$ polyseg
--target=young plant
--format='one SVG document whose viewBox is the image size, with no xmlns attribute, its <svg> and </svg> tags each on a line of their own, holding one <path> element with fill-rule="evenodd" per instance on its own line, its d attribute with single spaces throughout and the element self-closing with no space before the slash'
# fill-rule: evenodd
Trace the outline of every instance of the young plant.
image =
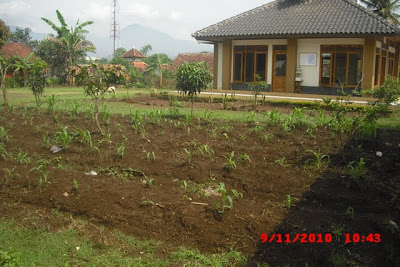
<svg viewBox="0 0 400 267">
<path fill-rule="evenodd" d="M 349 206 L 346 211 L 345 213 L 346 217 L 352 220 L 354 219 L 355 213 L 354 208 L 353 208 Z"/>
<path fill-rule="evenodd" d="M 155 153 L 154 151 L 144 151 L 146 150 L 142 151 L 145 153 L 146 157 L 146 159 L 151 161 L 155 161 L 156 158 Z"/>
<path fill-rule="evenodd" d="M 80 105 L 79 101 L 76 100 L 75 99 L 71 105 L 71 116 L 73 117 L 77 117 L 79 113 L 78 111 L 80 106 Z"/>
<path fill-rule="evenodd" d="M 7 168 L 3 169 L 6 171 L 6 177 L 5 175 L 6 183 L 11 183 L 13 182 L 15 177 L 20 175 L 15 173 L 15 169 L 16 169 L 15 167 L 11 169 L 11 170 Z"/>
<path fill-rule="evenodd" d="M 9 141 L 9 137 L 7 131 L 4 127 L 0 126 L 0 142 L 5 144 L 6 143 Z"/>
<path fill-rule="evenodd" d="M 120 143 L 117 149 L 117 153 L 118 157 L 123 158 L 123 157 L 125 154 L 125 143 L 124 141 Z"/>
<path fill-rule="evenodd" d="M 73 137 L 72 134 L 68 133 L 67 128 L 68 127 L 64 127 L 62 131 L 61 131 L 56 134 L 57 138 L 56 136 L 57 141 L 61 143 L 62 144 L 64 148 L 68 148 L 72 141 L 73 141 Z"/>
<path fill-rule="evenodd" d="M 314 164 L 317 170 L 321 170 L 324 164 L 324 159 L 326 159 L 326 164 L 329 164 L 330 158 L 330 156 L 328 155 L 321 155 L 320 151 L 317 152 L 310 150 L 305 151 L 313 154 L 315 158 L 314 159 Z"/>
<path fill-rule="evenodd" d="M 190 163 L 191 165 L 192 155 L 191 151 L 185 148 L 183 148 L 183 150 L 185 153 L 187 157 L 189 165 Z"/>
<path fill-rule="evenodd" d="M 245 161 L 251 162 L 250 157 L 246 154 L 248 153 L 245 153 L 241 155 L 240 156 L 239 158 L 242 163 L 245 163 Z"/>
<path fill-rule="evenodd" d="M 299 201 L 299 199 L 291 196 L 291 195 L 288 194 L 286 199 L 284 202 L 289 209 L 293 206 L 294 206 L 294 202 L 297 201 Z"/>
<path fill-rule="evenodd" d="M 198 148 L 198 149 L 202 155 L 207 156 L 211 158 L 214 156 L 214 152 L 212 148 L 211 150 L 211 147 L 206 144 L 202 145 Z"/>
<path fill-rule="evenodd" d="M 331 227 L 332 229 L 332 234 L 334 234 L 335 238 L 337 241 L 338 242 L 342 241 L 341 240 L 342 235 L 343 231 L 343 227 L 339 226 L 332 225 Z"/>
<path fill-rule="evenodd" d="M 75 179 L 73 179 L 73 187 L 75 191 L 78 191 L 79 189 L 79 185 L 77 180 Z"/>
<path fill-rule="evenodd" d="M 274 136 L 272 133 L 267 133 L 269 134 L 264 134 L 262 138 L 263 140 L 263 141 L 267 142 L 271 140 Z"/>
<path fill-rule="evenodd" d="M 15 158 L 18 164 L 23 165 L 27 164 L 32 160 L 27 156 L 29 155 L 25 152 L 20 151 L 16 154 Z"/>
<path fill-rule="evenodd" d="M 53 93 L 50 97 L 49 96 L 47 100 L 48 106 L 48 112 L 49 114 L 53 114 L 55 109 L 55 105 L 57 100 L 57 98 Z"/>
<path fill-rule="evenodd" d="M 0 142 L 0 158 L 4 160 L 8 158 L 9 155 L 6 149 L 4 144 Z"/>
<path fill-rule="evenodd" d="M 287 158 L 283 157 L 277 160 L 274 161 L 281 166 L 287 168 L 285 167 L 290 167 L 290 164 L 286 164 L 286 159 Z"/>
<path fill-rule="evenodd" d="M 40 173 L 41 175 L 39 179 L 39 186 L 43 184 L 44 183 L 42 182 L 47 183 L 48 179 L 49 172 L 48 170 L 48 166 L 44 164 L 42 164 L 37 167 L 32 168 L 30 171 L 36 171 Z"/>
<path fill-rule="evenodd" d="M 348 167 L 351 172 L 352 176 L 354 179 L 358 179 L 365 175 L 366 174 L 365 163 L 364 158 L 360 158 L 359 162 L 355 163 L 357 162 L 353 161 L 349 163 Z"/>
<path fill-rule="evenodd" d="M 99 152 L 99 150 L 97 146 L 95 146 L 90 131 L 86 130 L 87 131 L 80 131 L 80 135 L 81 139 L 80 142 L 84 144 L 86 143 L 90 148 L 90 152 L 93 153 L 95 151 Z"/>
<path fill-rule="evenodd" d="M 151 187 L 153 183 L 154 179 L 155 178 L 147 177 L 145 174 L 144 177 L 143 184 L 144 184 L 149 187 Z"/>
<path fill-rule="evenodd" d="M 43 134 L 42 141 L 42 146 L 46 148 L 50 147 L 51 142 L 52 140 L 48 133 L 47 132 L 44 136 Z"/>
<path fill-rule="evenodd" d="M 236 169 L 236 164 L 234 160 L 235 153 L 233 150 L 229 156 L 224 156 L 224 157 L 227 161 L 224 166 L 224 167 L 230 171 L 234 169 Z"/>
<path fill-rule="evenodd" d="M 226 210 L 224 209 L 229 209 L 229 210 L 233 208 L 233 203 L 234 201 L 232 197 L 228 195 L 227 194 L 226 188 L 224 183 L 222 181 L 219 185 L 219 188 L 218 186 L 217 191 L 221 193 L 221 201 L 219 207 L 220 207 L 220 211 L 219 209 L 218 212 L 222 213 Z M 229 203 L 229 204 L 227 203 L 228 201 Z"/>
</svg>

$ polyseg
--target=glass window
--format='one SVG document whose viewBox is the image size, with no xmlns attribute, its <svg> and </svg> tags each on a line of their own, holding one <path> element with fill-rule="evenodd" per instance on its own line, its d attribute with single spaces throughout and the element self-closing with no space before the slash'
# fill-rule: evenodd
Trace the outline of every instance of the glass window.
<svg viewBox="0 0 400 267">
<path fill-rule="evenodd" d="M 361 55 L 359 54 L 349 54 L 349 58 L 348 75 L 348 85 L 358 85 L 361 79 Z"/>
<path fill-rule="evenodd" d="M 253 53 L 246 53 L 246 58 L 245 69 L 246 67 L 245 75 L 246 79 L 244 80 L 247 82 L 254 82 L 254 68 L 255 54 Z"/>
<path fill-rule="evenodd" d="M 234 81 L 242 81 L 242 53 L 235 53 L 234 58 Z"/>
<path fill-rule="evenodd" d="M 265 81 L 266 75 L 265 76 L 266 70 L 267 58 L 265 53 L 259 53 L 257 54 L 256 55 L 256 74 L 257 78 L 261 81 Z"/>
<path fill-rule="evenodd" d="M 375 64 L 375 72 L 374 85 L 377 86 L 379 85 L 379 73 L 380 59 L 380 55 L 376 55 Z"/>
<path fill-rule="evenodd" d="M 276 54 L 275 67 L 275 76 L 286 76 L 286 54 Z"/>
<path fill-rule="evenodd" d="M 323 53 L 322 56 L 322 60 L 321 79 L 321 84 L 328 85 L 330 85 L 331 71 L 331 64 L 332 62 L 331 53 Z"/>
<path fill-rule="evenodd" d="M 347 54 L 345 53 L 336 53 L 335 58 L 335 77 L 334 82 L 336 86 L 344 86 L 346 83 L 346 79 L 347 59 Z"/>
</svg>

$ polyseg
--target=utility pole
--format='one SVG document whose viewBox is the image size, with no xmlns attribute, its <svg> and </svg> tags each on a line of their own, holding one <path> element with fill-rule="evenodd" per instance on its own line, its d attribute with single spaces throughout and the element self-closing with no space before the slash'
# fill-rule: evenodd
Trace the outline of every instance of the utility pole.
<svg viewBox="0 0 400 267">
<path fill-rule="evenodd" d="M 116 44 L 118 38 L 119 40 L 120 36 L 120 31 L 119 27 L 118 18 L 119 7 L 118 0 L 112 0 L 111 5 L 111 10 L 112 20 L 110 30 L 110 38 L 114 39 L 113 40 L 113 57 L 115 56 Z"/>
</svg>

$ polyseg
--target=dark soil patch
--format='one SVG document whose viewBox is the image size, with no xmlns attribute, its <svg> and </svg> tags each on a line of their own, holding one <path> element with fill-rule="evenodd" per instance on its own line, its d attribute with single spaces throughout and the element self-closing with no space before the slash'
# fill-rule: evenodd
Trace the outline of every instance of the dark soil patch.
<svg viewBox="0 0 400 267">
<path fill-rule="evenodd" d="M 399 186 L 400 141 L 398 132 L 381 132 L 375 141 L 349 141 L 345 148 L 329 130 L 321 128 L 315 131 L 316 139 L 305 134 L 307 127 L 299 125 L 291 133 L 283 133 L 279 125 L 267 125 L 260 130 L 256 125 L 240 122 L 209 122 L 201 120 L 188 125 L 179 120 L 144 121 L 144 128 L 134 130 L 130 117 L 113 116 L 109 125 L 104 125 L 111 138 L 99 136 L 92 122 L 86 120 L 82 113 L 77 119 L 65 114 L 49 115 L 38 115 L 33 111 L 27 114 L 20 110 L 13 114 L 3 113 L 0 123 L 7 129 L 10 138 L 5 147 L 11 156 L 5 160 L 0 159 L 0 172 L 3 178 L 0 185 L 0 211 L 3 217 L 24 218 L 24 211 L 35 209 L 66 212 L 112 228 L 116 228 L 137 237 L 158 239 L 172 246 L 184 245 L 198 248 L 204 252 L 223 252 L 233 248 L 251 257 L 250 263 L 265 262 L 270 264 L 299 263 L 331 263 L 340 256 L 346 263 L 365 264 L 398 264 L 399 233 L 389 227 L 387 221 L 400 222 Z M 340 242 L 328 244 L 260 244 L 260 233 L 331 233 L 333 225 L 343 226 L 343 233 L 381 233 L 383 242 L 376 244 L 344 244 Z M 43 146 L 43 136 L 47 133 L 54 138 L 65 126 L 69 133 L 76 132 L 74 140 L 68 148 L 56 154 L 50 153 L 49 145 Z M 232 188 L 243 194 L 243 198 L 235 198 L 233 208 L 221 212 L 221 197 L 216 189 L 221 182 L 225 184 L 229 195 L 233 197 Z M 352 161 L 358 161 L 361 156 L 366 160 L 368 173 L 356 180 L 350 178 L 345 166 Z M 331 164 L 323 174 L 313 166 L 311 154 L 307 149 L 331 155 Z M 78 129 L 90 130 L 100 153 L 90 153 L 89 146 L 79 143 Z M 48 181 L 44 183 L 42 173 L 31 169 L 48 163 Z M 229 170 L 224 165 L 233 150 L 236 169 Z M 299 200 L 290 210 L 285 203 L 288 195 Z M 122 158 L 117 155 L 117 149 L 125 139 L 125 152 Z M 28 163 L 18 164 L 16 159 L 21 157 L 21 152 L 27 153 Z M 346 218 L 345 213 L 348 206 L 354 209 L 354 219 Z M 51 218 L 52 230 L 66 223 Z M 14 181 L 7 180 L 7 169 L 15 171 Z M 240 161 L 240 155 L 249 155 L 250 161 Z M 263 140 L 263 136 L 270 133 L 274 136 L 268 141 Z M 376 150 L 382 151 L 384 156 L 380 158 L 375 155 Z M 203 145 L 207 145 L 213 152 L 206 153 Z M 98 172 L 97 176 L 86 175 L 92 170 Z M 15 210 L 16 205 L 22 214 Z"/>
</svg>

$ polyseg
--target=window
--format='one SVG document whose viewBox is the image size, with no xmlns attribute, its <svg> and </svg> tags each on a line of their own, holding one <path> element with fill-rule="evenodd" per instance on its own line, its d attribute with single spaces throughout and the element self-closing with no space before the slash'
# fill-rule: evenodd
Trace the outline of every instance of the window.
<svg viewBox="0 0 400 267">
<path fill-rule="evenodd" d="M 349 46 L 334 45 L 326 46 L 322 45 L 321 48 L 321 59 L 320 80 L 320 84 L 325 86 L 340 87 L 356 87 L 360 82 L 362 75 L 362 47 L 357 45 Z"/>
<path fill-rule="evenodd" d="M 267 56 L 268 46 L 234 46 L 234 58 L 233 62 L 234 66 L 233 77 L 234 82 L 254 82 L 257 78 L 262 81 L 266 81 L 267 61 Z"/>
<path fill-rule="evenodd" d="M 374 85 L 377 86 L 379 85 L 380 69 L 380 54 L 376 54 L 375 65 L 375 72 Z"/>
</svg>

